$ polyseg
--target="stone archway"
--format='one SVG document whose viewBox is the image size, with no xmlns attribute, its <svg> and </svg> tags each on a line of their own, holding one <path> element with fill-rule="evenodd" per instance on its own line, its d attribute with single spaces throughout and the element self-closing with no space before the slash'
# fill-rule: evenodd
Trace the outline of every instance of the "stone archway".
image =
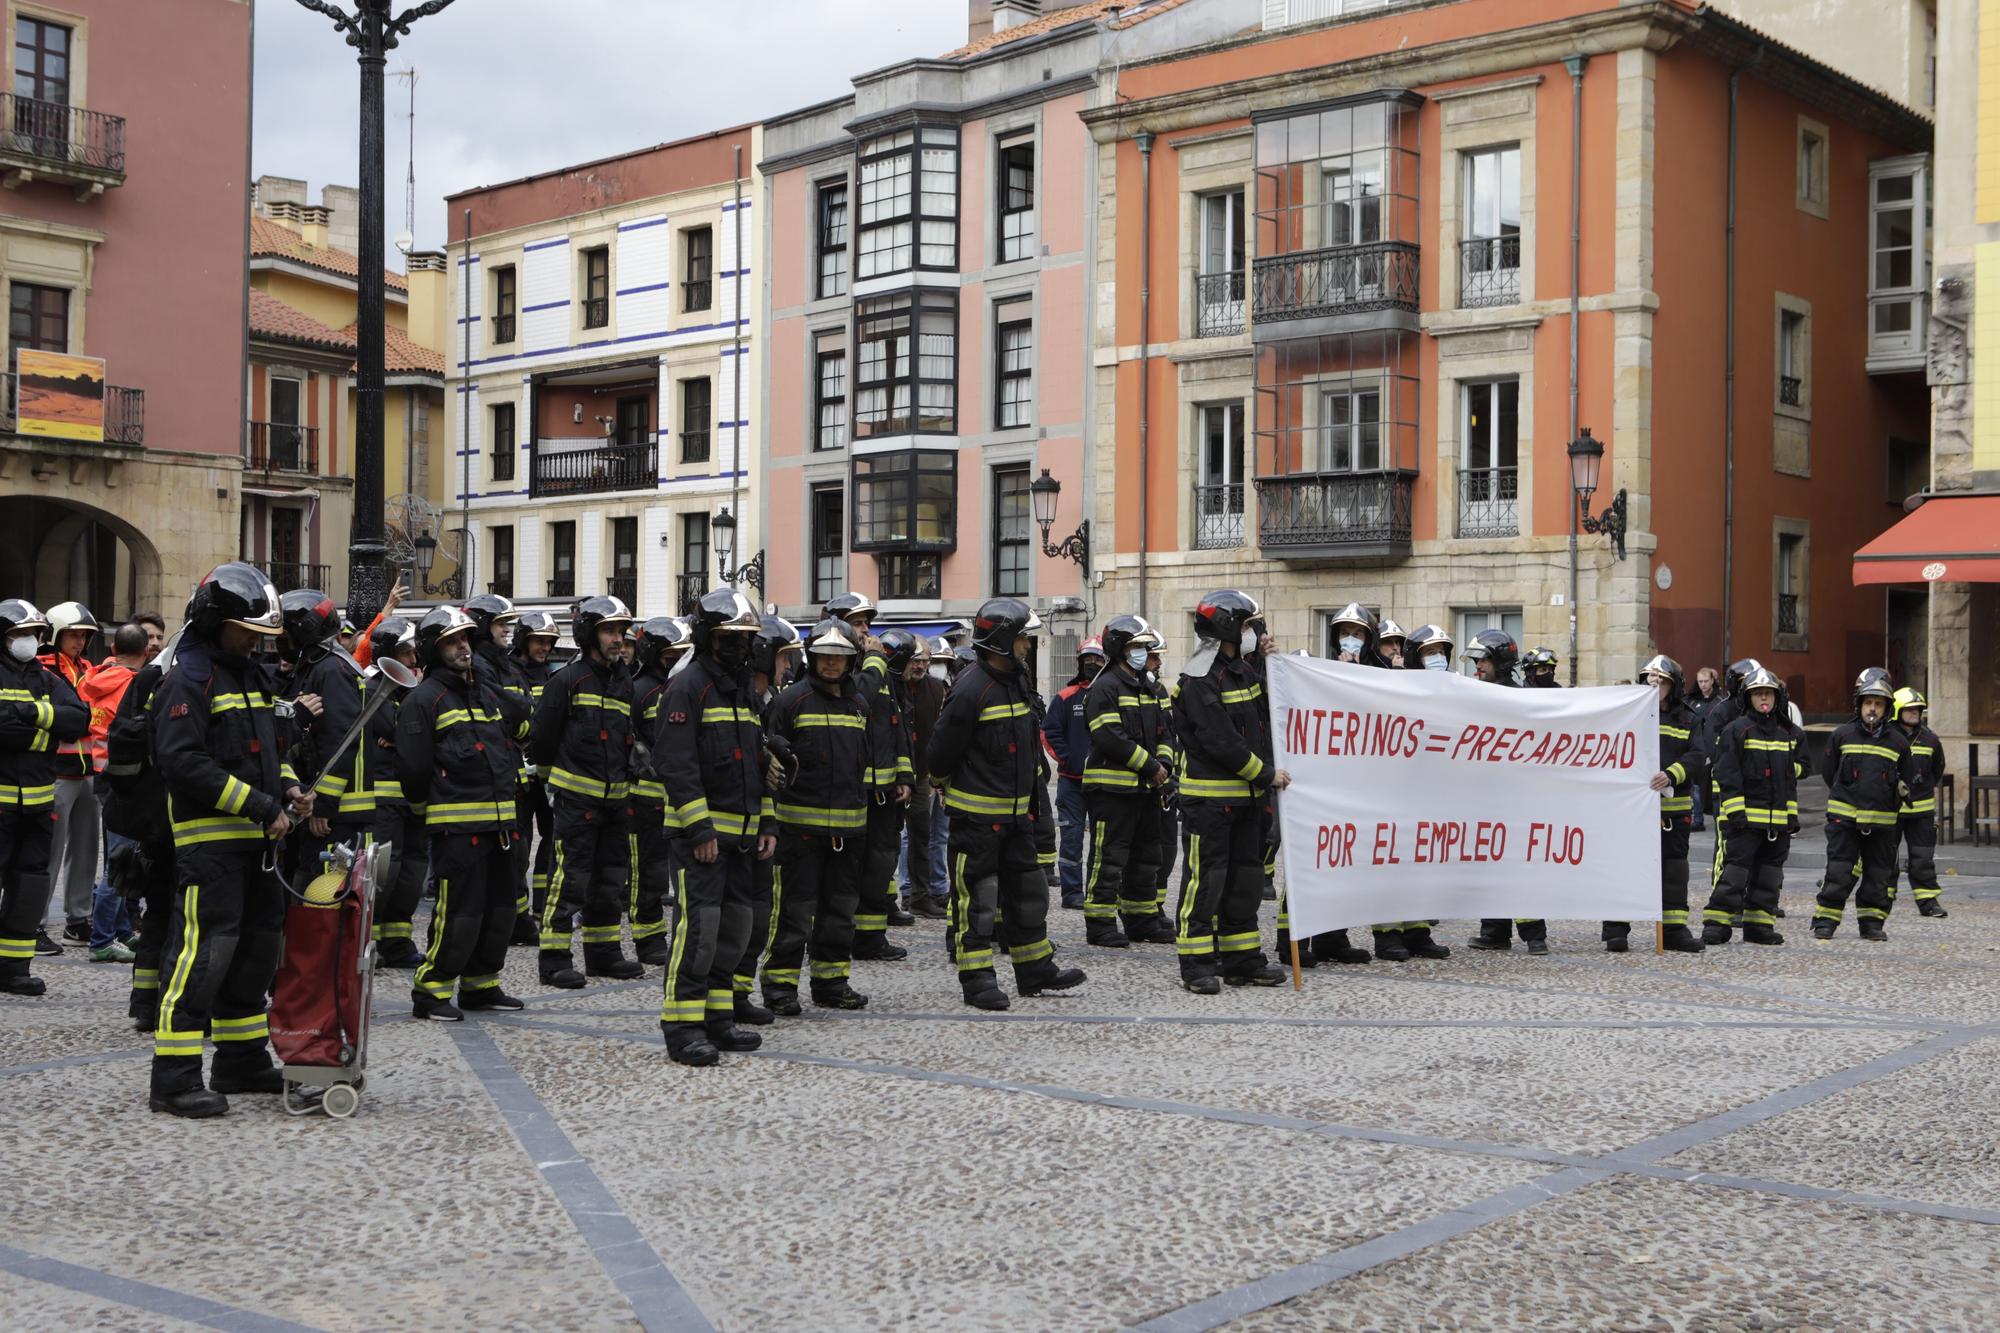
<svg viewBox="0 0 2000 1333">
<path fill-rule="evenodd" d="M 25 595 L 42 607 L 71 599 L 82 601 L 101 617 L 123 618 L 144 607 L 172 614 L 185 594 L 172 598 L 159 552 L 153 541 L 127 518 L 75 500 L 29 495 L 0 497 L 0 595 Z"/>
</svg>

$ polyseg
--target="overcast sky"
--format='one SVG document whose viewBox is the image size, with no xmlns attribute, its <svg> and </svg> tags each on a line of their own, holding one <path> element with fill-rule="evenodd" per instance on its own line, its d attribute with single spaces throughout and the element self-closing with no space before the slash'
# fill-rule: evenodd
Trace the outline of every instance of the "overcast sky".
<svg viewBox="0 0 2000 1333">
<path fill-rule="evenodd" d="M 389 59 L 390 71 L 416 67 L 416 236 L 418 248 L 441 248 L 447 236 L 443 199 L 449 193 L 763 118 L 847 92 L 853 75 L 918 55 L 937 55 L 965 41 L 965 0 L 458 0 L 452 8 L 420 21 Z M 323 183 L 357 184 L 358 71 L 352 53 L 326 19 L 289 0 L 256 0 L 254 173 L 307 179 L 315 200 Z M 391 267 L 397 267 L 392 240 L 402 228 L 410 127 L 404 83 L 388 81 L 385 171 Z"/>
</svg>

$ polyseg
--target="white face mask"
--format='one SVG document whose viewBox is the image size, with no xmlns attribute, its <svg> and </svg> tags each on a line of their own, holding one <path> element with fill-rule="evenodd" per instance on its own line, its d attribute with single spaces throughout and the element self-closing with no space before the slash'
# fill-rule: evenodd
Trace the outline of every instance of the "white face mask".
<svg viewBox="0 0 2000 1333">
<path fill-rule="evenodd" d="M 1341 635 L 1338 640 L 1339 649 L 1343 653 L 1359 655 L 1364 645 L 1363 637 L 1351 635 Z"/>
<path fill-rule="evenodd" d="M 928 669 L 928 674 L 933 678 L 940 681 L 947 681 L 949 677 L 948 667 L 941 663 L 933 663 Z"/>
<path fill-rule="evenodd" d="M 1239 643 L 1239 649 L 1241 653 L 1248 654 L 1257 651 L 1258 637 L 1254 630 L 1246 628 L 1242 632 Z"/>
<path fill-rule="evenodd" d="M 1426 656 L 1423 660 L 1423 669 L 1430 671 L 1447 671 L 1451 669 L 1448 657 L 1442 654 Z"/>
<path fill-rule="evenodd" d="M 1125 659 L 1129 668 L 1135 671 L 1141 671 L 1145 668 L 1150 651 L 1144 647 L 1128 648 L 1125 654 Z"/>
<path fill-rule="evenodd" d="M 7 645 L 9 653 L 16 661 L 26 662 L 35 657 L 39 641 L 31 632 L 10 637 Z"/>
</svg>

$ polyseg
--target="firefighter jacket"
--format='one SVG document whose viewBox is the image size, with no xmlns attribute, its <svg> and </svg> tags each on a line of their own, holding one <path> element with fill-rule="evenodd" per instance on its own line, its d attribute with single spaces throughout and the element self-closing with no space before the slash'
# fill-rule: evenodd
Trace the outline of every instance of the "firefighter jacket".
<svg viewBox="0 0 2000 1333">
<path fill-rule="evenodd" d="M 62 779 L 80 779 L 91 775 L 93 746 L 86 727 L 86 734 L 66 738 L 58 736 L 55 751 L 55 776 Z M 75 696 L 81 699 L 83 684 L 90 668 L 80 658 L 72 659 L 57 650 L 48 649 L 36 659 L 39 664 L 64 682 Z"/>
<path fill-rule="evenodd" d="M 1776 713 L 1765 715 L 1748 712 L 1728 724 L 1717 738 L 1712 774 L 1720 800 L 1715 812 L 1726 826 L 1793 831 L 1798 825 L 1796 743 L 1789 720 Z"/>
<path fill-rule="evenodd" d="M 226 655 L 206 642 L 183 640 L 173 665 L 152 698 L 154 759 L 167 786 L 172 837 L 177 849 L 216 843 L 260 844 L 266 827 L 284 809 L 284 793 L 297 779 L 281 752 L 279 723 L 274 711 L 269 679 L 250 659 Z"/>
<path fill-rule="evenodd" d="M 1660 810 L 1663 816 L 1674 815 L 1692 816 L 1693 804 L 1692 792 L 1698 790 L 1707 781 L 1710 765 L 1695 733 L 1700 721 L 1677 695 L 1663 704 L 1660 719 L 1659 755 L 1661 768 L 1673 782 L 1672 788 L 1660 794 Z"/>
<path fill-rule="evenodd" d="M 313 788 L 315 816 L 348 825 L 372 822 L 378 798 L 375 781 L 384 772 L 388 747 L 393 744 L 394 719 L 387 702 L 375 710 L 362 732 L 342 755 L 332 753 L 376 692 L 397 688 L 384 678 L 363 676 L 343 651 L 328 651 L 309 665 L 300 683 L 299 693 L 319 695 L 323 711 L 305 724 L 312 733 L 321 769 Z"/>
<path fill-rule="evenodd" d="M 89 713 L 64 675 L 46 669 L 39 661 L 20 662 L 0 653 L 0 806 L 40 807 L 54 804 L 59 746 L 72 745 L 88 731 Z"/>
<path fill-rule="evenodd" d="M 915 777 L 912 756 L 913 740 L 910 715 L 901 678 L 887 677 L 869 698 L 869 763 L 863 775 L 864 784 L 879 794 L 887 793 L 897 784 L 914 785 Z"/>
<path fill-rule="evenodd" d="M 395 737 L 402 707 L 408 702 L 409 692 L 399 690 L 396 696 L 383 704 L 377 716 L 389 718 L 387 733 L 376 738 L 370 760 L 370 773 L 375 788 L 378 807 L 408 807 L 412 804 L 403 791 L 395 749 Z M 390 688 L 389 681 L 375 679 L 369 682 L 369 689 Z"/>
<path fill-rule="evenodd" d="M 483 677 L 496 688 L 523 701 L 532 715 L 538 709 L 544 688 L 552 673 L 547 663 L 536 666 L 502 648 L 488 638 L 474 645 L 475 662 Z M 530 767 L 532 760 L 517 746 L 518 781 L 524 785 L 535 775 Z"/>
<path fill-rule="evenodd" d="M 1091 682 L 1079 673 L 1060 689 L 1043 722 L 1042 733 L 1050 754 L 1054 757 L 1058 774 L 1065 779 L 1080 780 L 1090 754 L 1090 738 L 1085 709 Z"/>
<path fill-rule="evenodd" d="M 535 662 L 524 657 L 510 658 L 518 688 L 525 693 L 532 706 L 538 706 L 548 681 L 554 673 L 555 668 L 549 661 Z"/>
<path fill-rule="evenodd" d="M 779 693 L 764 717 L 770 733 L 781 750 L 787 750 L 796 762 L 796 772 L 775 805 L 777 822 L 798 833 L 837 836 L 856 835 L 865 829 L 869 795 L 863 780 L 874 761 L 870 734 L 871 704 L 862 692 L 864 682 L 852 672 L 842 680 L 839 694 L 826 694 L 810 676 L 795 682 Z"/>
<path fill-rule="evenodd" d="M 654 770 L 651 753 L 657 734 L 661 703 L 664 699 L 668 681 L 664 674 L 651 669 L 633 676 L 633 745 L 631 796 L 636 804 L 644 804 L 650 816 L 659 814 L 665 802 L 665 788 Z M 530 685 L 530 694 L 538 694 L 542 687 Z"/>
<path fill-rule="evenodd" d="M 1039 711 L 1024 673 L 997 674 L 982 660 L 967 666 L 949 691 L 931 739 L 926 760 L 933 784 L 945 787 L 944 803 L 949 811 L 997 826 L 1007 823 L 1028 824 L 1034 819 L 1034 794 L 1041 784 L 1043 757 L 1038 735 Z"/>
<path fill-rule="evenodd" d="M 1905 730 L 1913 762 L 1914 776 L 1908 781 L 1909 793 L 1902 802 L 1899 813 L 1902 818 L 1918 818 L 1935 815 L 1937 806 L 1936 794 L 1946 775 L 1947 763 L 1944 749 L 1936 733 L 1921 723 L 1914 732 Z"/>
<path fill-rule="evenodd" d="M 168 845 L 171 837 L 165 784 L 153 760 L 151 742 L 153 697 L 166 674 L 157 666 L 150 663 L 132 675 L 106 733 L 106 767 L 98 782 L 106 792 L 104 811 L 106 828 L 156 851 Z"/>
<path fill-rule="evenodd" d="M 1856 717 L 1837 729 L 1828 743 L 1822 766 L 1822 776 L 1829 786 L 1827 813 L 1829 823 L 1844 821 L 1863 826 L 1895 826 L 1903 800 L 1903 791 L 1913 789 L 1917 775 L 1908 736 L 1886 719 L 1871 731 Z"/>
<path fill-rule="evenodd" d="M 480 663 L 467 673 L 436 666 L 399 704 L 394 757 L 404 801 L 424 809 L 426 828 L 434 833 L 478 832 L 516 827 L 517 737 L 527 732 L 529 713 L 525 698 L 496 687 Z"/>
<path fill-rule="evenodd" d="M 1240 802 L 1261 794 L 1270 784 L 1272 765 L 1268 712 L 1259 674 L 1250 663 L 1217 654 L 1206 672 L 1198 676 L 1182 674 L 1173 704 L 1173 723 L 1179 742 L 1178 790 L 1181 801 Z"/>
<path fill-rule="evenodd" d="M 764 725 L 746 672 L 731 672 L 709 654 L 696 655 L 666 684 L 657 707 L 657 723 L 651 733 L 651 771 L 663 793 L 665 827 L 668 837 L 684 837 L 695 845 L 716 838 L 744 838 L 773 832 L 772 820 L 779 815 L 765 789 Z"/>
<path fill-rule="evenodd" d="M 603 663 L 585 655 L 579 656 L 551 677 L 535 710 L 528 742 L 528 757 L 550 788 L 589 802 L 623 802 L 630 791 L 632 731 L 632 681 L 623 663 Z M 509 690 L 525 703 L 525 689 L 517 686 Z"/>
<path fill-rule="evenodd" d="M 1172 761 L 1164 709 L 1149 680 L 1120 663 L 1104 667 L 1086 692 L 1085 712 L 1089 741 L 1087 761 L 1082 772 L 1085 791 L 1131 794 L 1154 786 L 1166 771 L 1162 764 Z"/>
</svg>

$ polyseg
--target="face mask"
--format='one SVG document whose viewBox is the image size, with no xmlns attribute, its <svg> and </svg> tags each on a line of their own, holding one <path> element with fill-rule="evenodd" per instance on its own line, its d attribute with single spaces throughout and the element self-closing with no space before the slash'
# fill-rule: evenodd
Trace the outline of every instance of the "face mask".
<svg viewBox="0 0 2000 1333">
<path fill-rule="evenodd" d="M 930 677 L 939 681 L 947 681 L 949 677 L 949 670 L 944 664 L 934 663 L 927 669 Z"/>
<path fill-rule="evenodd" d="M 1359 636 L 1343 635 L 1338 638 L 1339 649 L 1343 653 L 1359 655 L 1364 645 L 1364 640 Z"/>
<path fill-rule="evenodd" d="M 1135 671 L 1144 670 L 1150 651 L 1144 648 L 1131 648 L 1126 651 L 1125 657 L 1128 667 Z"/>
<path fill-rule="evenodd" d="M 29 661 L 35 656 L 38 645 L 37 639 L 31 634 L 12 636 L 8 641 L 8 652 L 15 660 L 23 662 Z"/>
<path fill-rule="evenodd" d="M 740 634 L 727 634 L 717 636 L 715 650 L 718 660 L 725 665 L 734 668 L 743 666 L 749 659 L 750 644 L 747 636 Z"/>
<path fill-rule="evenodd" d="M 1258 637 L 1255 631 L 1247 628 L 1240 634 L 1239 649 L 1241 653 L 1248 654 L 1257 651 Z"/>
<path fill-rule="evenodd" d="M 1450 671 L 1450 661 L 1443 655 L 1433 655 L 1423 658 L 1423 669 L 1429 671 Z"/>
</svg>

